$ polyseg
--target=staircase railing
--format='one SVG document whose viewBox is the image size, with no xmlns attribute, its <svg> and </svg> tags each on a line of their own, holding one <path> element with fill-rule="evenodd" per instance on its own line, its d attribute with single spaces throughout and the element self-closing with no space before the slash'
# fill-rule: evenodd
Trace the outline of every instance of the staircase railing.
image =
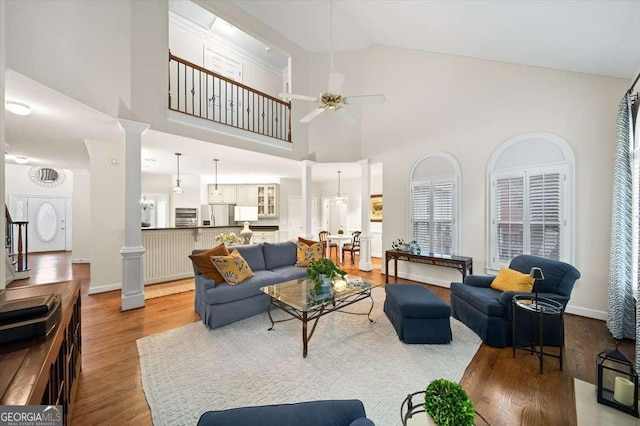
<svg viewBox="0 0 640 426">
<path fill-rule="evenodd" d="M 285 141 L 291 142 L 291 104 L 240 83 L 173 55 L 169 51 L 169 77 L 168 108 L 171 110 Z"/>
<path fill-rule="evenodd" d="M 5 216 L 6 220 L 5 239 L 5 249 L 11 261 L 11 263 L 14 267 L 15 272 L 21 272 L 28 271 L 28 221 L 13 221 L 6 205 L 5 206 Z"/>
</svg>

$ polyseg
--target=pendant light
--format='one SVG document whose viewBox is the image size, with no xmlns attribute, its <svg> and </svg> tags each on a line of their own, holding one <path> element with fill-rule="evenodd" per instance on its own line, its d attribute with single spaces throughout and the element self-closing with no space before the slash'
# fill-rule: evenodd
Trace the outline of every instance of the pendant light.
<svg viewBox="0 0 640 426">
<path fill-rule="evenodd" d="M 332 204 L 335 205 L 346 205 L 348 202 L 347 198 L 340 195 L 340 181 L 341 171 L 338 171 L 338 191 L 337 196 L 332 199 Z"/>
<path fill-rule="evenodd" d="M 181 153 L 175 153 L 177 160 L 177 175 L 176 186 L 174 187 L 172 192 L 176 194 L 182 194 L 183 190 L 180 185 L 181 182 L 180 177 L 180 167 L 179 169 L 180 159 Z"/>
<path fill-rule="evenodd" d="M 213 195 L 220 196 L 221 194 L 221 192 L 218 187 L 218 163 L 219 159 L 214 159 L 215 169 L 215 183 L 213 193 Z"/>
</svg>

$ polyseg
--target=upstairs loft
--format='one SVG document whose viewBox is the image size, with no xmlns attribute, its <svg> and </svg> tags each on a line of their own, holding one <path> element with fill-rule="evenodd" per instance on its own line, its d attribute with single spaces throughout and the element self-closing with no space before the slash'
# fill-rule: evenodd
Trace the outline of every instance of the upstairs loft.
<svg viewBox="0 0 640 426">
<path fill-rule="evenodd" d="M 169 51 L 169 72 L 168 105 L 169 110 L 178 112 L 213 122 L 291 143 L 291 103 L 277 98 L 174 55 Z"/>
<path fill-rule="evenodd" d="M 291 144 L 291 103 L 278 98 L 276 94 L 289 91 L 290 83 L 290 59 L 288 55 L 245 32 L 211 12 L 192 2 L 169 1 L 169 64 L 168 105 L 169 115 L 176 120 L 241 138 L 259 140 L 285 147 Z"/>
</svg>

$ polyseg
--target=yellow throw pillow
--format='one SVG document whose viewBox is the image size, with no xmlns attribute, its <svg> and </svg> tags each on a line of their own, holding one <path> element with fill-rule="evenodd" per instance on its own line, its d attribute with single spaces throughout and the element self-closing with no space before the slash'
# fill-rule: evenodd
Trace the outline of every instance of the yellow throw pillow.
<svg viewBox="0 0 640 426">
<path fill-rule="evenodd" d="M 312 260 L 320 260 L 323 256 L 323 244 L 320 242 L 314 242 L 313 244 L 309 245 L 301 241 L 297 241 L 297 261 L 296 266 L 307 267 Z"/>
<path fill-rule="evenodd" d="M 238 251 L 234 250 L 229 256 L 211 256 L 211 261 L 227 283 L 232 286 L 240 283 L 249 278 L 255 276 L 246 262 Z"/>
<path fill-rule="evenodd" d="M 527 293 L 532 291 L 534 283 L 534 279 L 528 275 L 508 268 L 502 267 L 496 277 L 491 284 L 491 288 L 502 291 L 511 291 Z"/>
</svg>

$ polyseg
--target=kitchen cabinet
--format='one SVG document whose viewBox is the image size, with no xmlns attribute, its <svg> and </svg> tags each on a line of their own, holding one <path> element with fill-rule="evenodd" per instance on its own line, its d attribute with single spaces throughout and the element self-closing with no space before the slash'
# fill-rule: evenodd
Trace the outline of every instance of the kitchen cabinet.
<svg viewBox="0 0 640 426">
<path fill-rule="evenodd" d="M 258 206 L 258 189 L 257 185 L 253 184 L 244 184 L 242 185 L 236 185 L 237 191 L 236 204 L 240 206 Z"/>
<path fill-rule="evenodd" d="M 227 184 L 223 185 L 217 185 L 220 192 L 219 194 L 215 194 L 215 184 L 208 184 L 208 202 L 211 203 L 236 204 L 237 198 L 236 185 L 231 185 Z"/>
<path fill-rule="evenodd" d="M 275 184 L 269 184 L 267 185 L 257 185 L 258 215 L 259 218 L 263 218 L 278 217 L 278 189 L 279 185 Z"/>
<path fill-rule="evenodd" d="M 270 231 L 255 231 L 253 232 L 252 243 L 254 244 L 269 243 L 273 243 L 278 242 L 276 236 L 276 232 Z"/>
</svg>

